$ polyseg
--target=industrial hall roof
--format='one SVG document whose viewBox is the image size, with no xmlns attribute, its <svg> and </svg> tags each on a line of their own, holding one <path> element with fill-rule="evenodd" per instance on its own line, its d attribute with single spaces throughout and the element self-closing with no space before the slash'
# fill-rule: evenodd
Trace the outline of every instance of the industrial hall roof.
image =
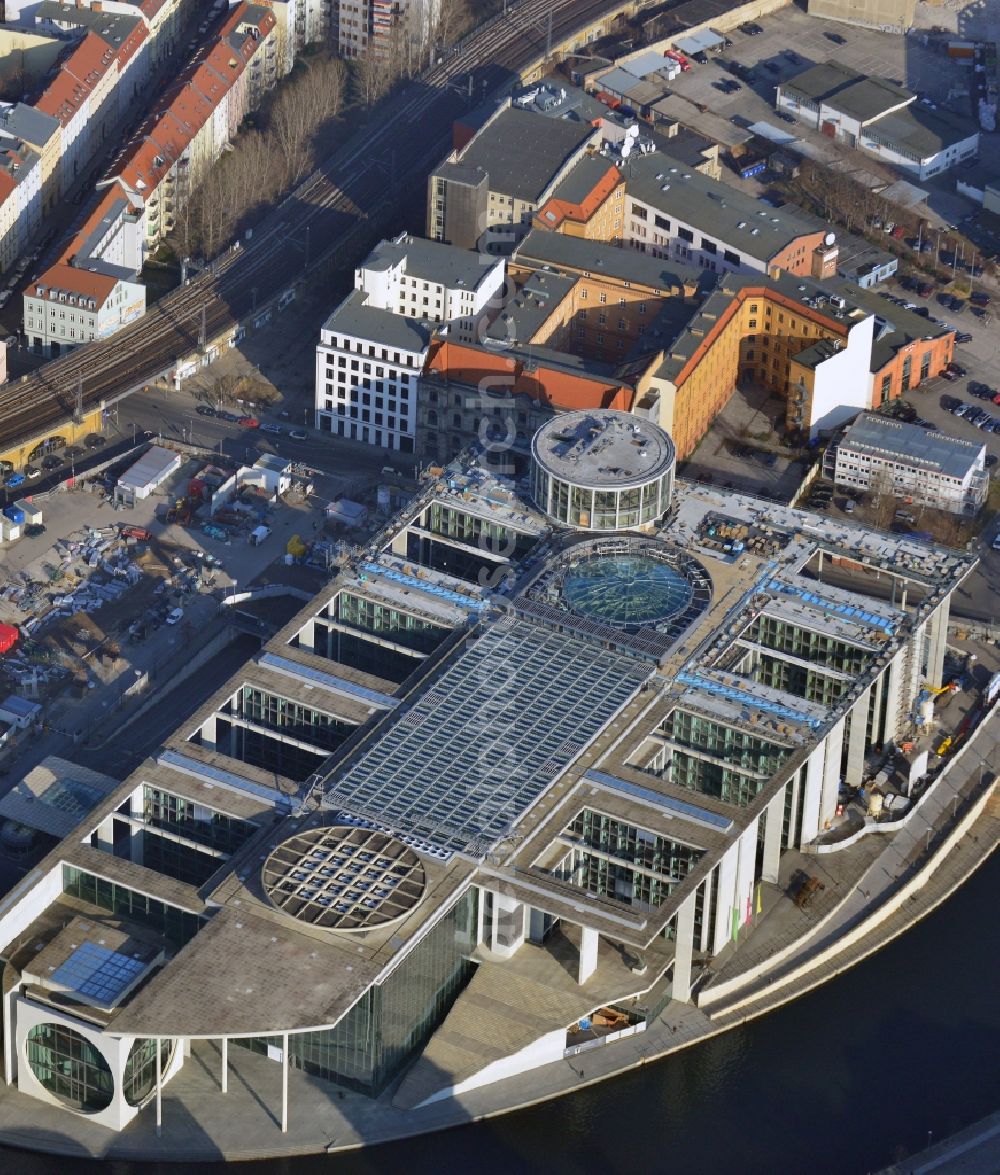
<svg viewBox="0 0 1000 1175">
<path fill-rule="evenodd" d="M 507 108 L 477 134 L 457 161 L 468 167 L 478 168 L 489 175 L 489 190 L 531 203 L 537 203 L 560 171 L 596 131 L 589 122 L 558 120 L 517 108 Z"/>
</svg>

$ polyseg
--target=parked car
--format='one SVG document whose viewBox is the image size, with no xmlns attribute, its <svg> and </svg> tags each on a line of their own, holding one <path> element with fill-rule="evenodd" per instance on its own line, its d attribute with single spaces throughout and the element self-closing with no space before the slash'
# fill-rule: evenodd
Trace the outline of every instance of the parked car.
<svg viewBox="0 0 1000 1175">
<path fill-rule="evenodd" d="M 962 378 L 966 377 L 967 373 L 966 369 L 961 365 L 953 361 L 947 365 L 947 369 L 959 377 Z"/>
<path fill-rule="evenodd" d="M 198 405 L 196 409 L 197 413 L 200 415 L 208 417 L 214 417 L 216 413 L 215 409 L 206 405 Z"/>
<path fill-rule="evenodd" d="M 170 611 L 165 618 L 165 624 L 172 626 L 178 624 L 183 617 L 184 613 L 183 608 L 177 607 Z"/>
<path fill-rule="evenodd" d="M 846 498 L 843 503 L 843 509 L 845 513 L 853 513 L 856 508 L 856 504 L 855 500 L 851 498 Z"/>
<path fill-rule="evenodd" d="M 56 470 L 64 464 L 63 458 L 55 454 L 49 454 L 43 458 L 42 463 L 43 470 Z"/>
<path fill-rule="evenodd" d="M 258 425 L 261 432 L 278 435 L 282 435 L 285 431 L 280 425 L 268 423 Z"/>
<path fill-rule="evenodd" d="M 251 429 L 259 429 L 260 425 L 260 422 L 258 418 L 251 416 L 243 416 L 238 418 L 238 423 L 243 427 Z"/>
<path fill-rule="evenodd" d="M 101 447 L 106 443 L 106 439 L 101 434 L 95 433 L 91 433 L 85 439 L 84 444 L 89 449 L 95 449 Z"/>
<path fill-rule="evenodd" d="M 990 304 L 990 296 L 984 292 L 973 292 L 970 296 L 970 301 L 975 305 L 982 307 L 986 306 Z"/>
<path fill-rule="evenodd" d="M 967 332 L 956 332 L 956 343 L 966 345 L 972 341 L 972 335 Z"/>
<path fill-rule="evenodd" d="M 985 458 L 985 465 L 987 468 L 991 468 L 997 464 L 999 458 L 994 454 L 987 454 Z"/>
<path fill-rule="evenodd" d="M 759 25 L 752 22 L 747 22 L 739 26 L 739 30 L 749 36 L 753 37 L 761 34 L 765 30 Z"/>
<path fill-rule="evenodd" d="M 5 487 L 9 489 L 13 489 L 17 488 L 25 483 L 25 476 L 20 473 L 12 473 L 6 480 Z"/>
<path fill-rule="evenodd" d="M 939 374 L 939 378 L 943 379 L 948 382 L 955 382 L 958 378 L 955 374 L 944 368 Z"/>
<path fill-rule="evenodd" d="M 44 534 L 47 528 L 42 524 L 41 523 L 27 525 L 25 529 L 25 535 L 30 538 L 34 537 L 38 537 Z"/>
<path fill-rule="evenodd" d="M 796 120 L 793 115 L 786 111 L 777 111 L 776 113 L 778 118 L 787 123 L 794 124 Z"/>
<path fill-rule="evenodd" d="M 30 480 L 36 479 L 41 476 L 42 471 L 39 467 L 32 465 L 27 465 L 24 472 L 26 478 Z"/>
</svg>

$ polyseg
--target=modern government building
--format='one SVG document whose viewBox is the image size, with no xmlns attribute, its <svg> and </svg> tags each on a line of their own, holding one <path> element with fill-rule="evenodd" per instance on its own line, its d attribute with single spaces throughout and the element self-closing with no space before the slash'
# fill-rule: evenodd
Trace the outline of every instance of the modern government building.
<svg viewBox="0 0 1000 1175">
<path fill-rule="evenodd" d="M 833 819 L 841 785 L 861 782 L 867 753 L 900 736 L 923 683 L 940 684 L 951 596 L 975 558 L 740 495 L 675 480 L 673 442 L 656 424 L 611 411 L 565 413 L 539 429 L 525 478 L 505 481 L 467 460 L 440 471 L 367 547 L 344 558 L 323 590 L 124 783 L 52 758 L 0 800 L 0 815 L 52 848 L 1 903 L 3 1079 L 25 1095 L 121 1131 L 210 1043 L 221 1052 L 220 1091 L 234 1050 L 253 1050 L 284 1071 L 280 1129 L 297 1113 L 286 1073 L 303 1069 L 336 1099 L 344 1089 L 411 1112 L 562 1057 L 595 1034 L 639 1033 L 672 1002 L 691 1001 L 703 968 L 752 916 L 757 884 L 777 881 L 783 855 L 815 841 Z"/>
</svg>

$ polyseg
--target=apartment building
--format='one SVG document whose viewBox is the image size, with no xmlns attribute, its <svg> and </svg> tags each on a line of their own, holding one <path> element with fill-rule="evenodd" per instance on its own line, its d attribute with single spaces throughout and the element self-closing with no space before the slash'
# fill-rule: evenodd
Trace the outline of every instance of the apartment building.
<svg viewBox="0 0 1000 1175">
<path fill-rule="evenodd" d="M 25 335 L 29 347 L 36 352 L 55 357 L 84 343 L 109 336 L 131 321 L 141 317 L 145 309 L 145 289 L 140 283 L 107 273 L 60 263 L 51 267 L 25 293 Z"/>
<path fill-rule="evenodd" d="M 108 14 L 100 32 L 91 31 L 87 26 L 100 12 L 47 3 L 40 6 L 42 16 L 51 8 L 55 13 L 45 17 L 60 27 L 71 19 L 84 35 L 34 106 L 37 110 L 57 120 L 60 127 L 59 162 L 59 190 L 63 195 L 75 185 L 90 165 L 95 153 L 114 131 L 148 77 L 148 60 L 143 48 L 147 35 L 144 23 L 139 18 Z"/>
<path fill-rule="evenodd" d="M 41 157 L 23 140 L 0 131 L 0 270 L 6 272 L 15 262 L 41 224 L 42 206 L 42 174 Z"/>
<path fill-rule="evenodd" d="M 0 103 L 0 137 L 21 141 L 38 154 L 40 166 L 41 213 L 43 217 L 54 207 L 59 197 L 59 171 L 60 125 L 56 119 L 22 102 L 12 104 Z"/>
<path fill-rule="evenodd" d="M 433 332 L 430 323 L 367 305 L 368 295 L 356 289 L 343 301 L 323 325 L 316 353 L 316 427 L 341 437 L 357 440 L 391 451 L 413 453 L 415 447 L 417 382 L 424 365 Z"/>
<path fill-rule="evenodd" d="M 768 273 L 777 270 L 823 280 L 836 274 L 837 253 L 835 233 L 794 208 L 775 208 L 731 186 L 711 179 L 658 151 L 629 159 L 623 239 L 628 246 L 655 255 L 717 272 Z"/>
<path fill-rule="evenodd" d="M 427 236 L 467 249 L 484 247 L 488 252 L 509 253 L 529 230 L 534 214 L 551 196 L 591 144 L 597 145 L 600 131 L 590 122 L 578 118 L 556 119 L 507 103 L 497 110 L 466 145 L 451 152 L 443 164 L 432 172 L 428 181 Z"/>
<path fill-rule="evenodd" d="M 381 242 L 355 272 L 355 288 L 367 294 L 366 305 L 411 318 L 426 319 L 447 328 L 448 336 L 471 342 L 478 337 L 485 324 L 498 312 L 503 291 L 506 265 L 503 259 L 430 241 L 404 233 L 393 240 Z"/>
<path fill-rule="evenodd" d="M 625 179 L 617 167 L 600 155 L 584 154 L 555 187 L 551 195 L 532 218 L 532 227 L 593 240 L 620 242 L 623 236 L 625 213 Z"/>
<path fill-rule="evenodd" d="M 960 515 L 974 515 L 982 508 L 988 495 L 989 475 L 985 467 L 986 447 L 983 443 L 958 438 L 868 413 L 862 413 L 824 454 L 824 471 L 836 484 L 862 490 L 888 494 L 923 505 Z"/>
<path fill-rule="evenodd" d="M 394 240 L 381 242 L 355 273 L 355 291 L 337 308 L 324 325 L 317 350 L 315 396 L 317 427 L 335 434 L 403 452 L 415 452 L 417 384 L 433 335 L 473 342 L 498 309 L 505 278 L 505 260 L 402 234 Z"/>
<path fill-rule="evenodd" d="M 635 390 L 634 411 L 650 414 L 672 434 L 682 460 L 696 446 L 739 382 L 761 385 L 786 400 L 785 427 L 811 438 L 834 431 L 859 411 L 898 397 L 939 372 L 953 356 L 954 334 L 836 277 L 820 283 L 776 271 L 771 275 L 718 273 L 563 234 L 534 230 L 512 256 L 508 269 L 518 288 L 484 337 L 484 344 L 521 355 L 555 354 L 604 365 Z"/>
<path fill-rule="evenodd" d="M 147 249 L 154 247 L 174 226 L 176 214 L 236 132 L 247 113 L 256 107 L 264 90 L 276 80 L 276 57 L 253 70 L 259 57 L 268 58 L 274 46 L 275 17 L 269 9 L 243 3 L 232 11 L 216 40 L 201 53 L 163 97 L 127 147 L 111 180 L 119 185 L 133 205 L 142 208 Z"/>
<path fill-rule="evenodd" d="M 883 78 L 867 76 L 838 63 L 829 61 L 816 65 L 777 87 L 776 108 L 788 113 L 806 125 L 852 147 L 866 151 L 924 181 L 979 153 L 979 130 L 975 122 L 932 107 L 911 92 Z"/>
<path fill-rule="evenodd" d="M 290 72 L 297 58 L 309 44 L 326 43 L 330 32 L 332 0 L 263 0 L 263 6 L 272 11 L 276 24 L 275 31 L 276 53 L 279 75 L 283 76 Z"/>
</svg>

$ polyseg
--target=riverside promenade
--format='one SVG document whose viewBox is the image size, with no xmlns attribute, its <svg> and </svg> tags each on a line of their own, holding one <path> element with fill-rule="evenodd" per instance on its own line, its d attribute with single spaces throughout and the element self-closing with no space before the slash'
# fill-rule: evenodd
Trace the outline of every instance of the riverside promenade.
<svg viewBox="0 0 1000 1175">
<path fill-rule="evenodd" d="M 1000 840 L 1000 798 L 996 778 L 985 765 L 1000 762 L 1000 718 L 995 710 L 929 791 L 910 827 L 889 835 L 875 833 L 843 852 L 815 856 L 833 884 L 809 934 L 789 923 L 794 903 L 776 887 L 755 926 L 712 964 L 702 981 L 702 1006 L 670 1003 L 645 1031 L 419 1109 L 394 1106 L 392 1088 L 376 1100 L 346 1091 L 332 1094 L 329 1084 L 298 1071 L 289 1072 L 289 1122 L 287 1134 L 280 1131 L 281 1067 L 259 1055 L 237 1048 L 228 1050 L 228 1092 L 221 1092 L 221 1051 L 217 1041 L 193 1042 L 190 1063 L 163 1089 L 159 1131 L 153 1104 L 121 1135 L 0 1086 L 0 1140 L 9 1145 L 81 1157 L 200 1162 L 330 1152 L 404 1138 L 498 1115 L 554 1098 L 688 1048 L 772 1010 L 830 979 L 897 937 L 941 903 L 986 860 Z"/>
</svg>

